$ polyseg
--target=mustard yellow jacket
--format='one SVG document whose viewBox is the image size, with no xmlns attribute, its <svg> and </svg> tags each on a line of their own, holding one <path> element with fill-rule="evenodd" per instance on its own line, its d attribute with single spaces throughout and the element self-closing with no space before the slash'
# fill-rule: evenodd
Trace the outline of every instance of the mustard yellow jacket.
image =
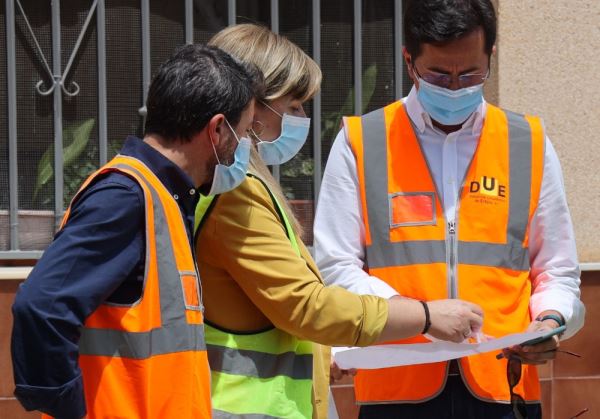
<svg viewBox="0 0 600 419">
<path fill-rule="evenodd" d="M 375 296 L 360 296 L 338 287 L 326 287 L 310 254 L 300 240 L 301 258 L 293 249 L 270 196 L 264 185 L 255 178 L 248 177 L 237 189 L 221 195 L 203 221 L 202 227 L 196 239 L 196 251 L 201 280 L 206 320 L 222 328 L 244 332 L 261 330 L 272 325 L 297 337 L 324 345 L 339 346 L 365 346 L 373 343 L 379 336 L 386 323 L 388 312 L 387 301 Z M 315 345 L 314 384 L 315 417 L 326 417 L 329 368 L 328 352 Z"/>
</svg>

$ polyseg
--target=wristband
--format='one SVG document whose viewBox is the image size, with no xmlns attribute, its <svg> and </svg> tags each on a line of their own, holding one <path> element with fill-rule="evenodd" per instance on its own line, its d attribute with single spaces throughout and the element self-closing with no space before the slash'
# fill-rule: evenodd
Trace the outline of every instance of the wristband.
<svg viewBox="0 0 600 419">
<path fill-rule="evenodd" d="M 425 313 L 425 324 L 423 329 L 422 334 L 426 334 L 428 331 L 431 325 L 430 314 L 428 306 L 426 302 L 422 301 L 419 302 L 423 305 L 423 306 Z"/>
<path fill-rule="evenodd" d="M 554 320 L 560 326 L 558 327 L 566 325 L 564 320 L 561 316 L 554 314 L 549 314 L 542 316 L 537 316 L 536 321 L 542 322 L 546 320 Z"/>
</svg>

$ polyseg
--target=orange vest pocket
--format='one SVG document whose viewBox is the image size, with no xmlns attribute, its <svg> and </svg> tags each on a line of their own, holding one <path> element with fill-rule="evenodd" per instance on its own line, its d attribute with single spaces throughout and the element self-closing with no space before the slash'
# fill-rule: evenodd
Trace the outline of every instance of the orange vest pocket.
<svg viewBox="0 0 600 419">
<path fill-rule="evenodd" d="M 433 192 L 414 192 L 406 193 L 398 192 L 389 195 L 390 215 L 390 227 L 393 228 L 403 226 L 436 225 L 435 202 L 435 196 Z"/>
</svg>

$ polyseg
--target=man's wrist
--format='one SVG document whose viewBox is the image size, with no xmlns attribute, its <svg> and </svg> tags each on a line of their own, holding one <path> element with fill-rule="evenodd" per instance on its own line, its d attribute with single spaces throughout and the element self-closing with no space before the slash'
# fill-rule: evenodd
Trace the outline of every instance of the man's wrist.
<svg viewBox="0 0 600 419">
<path fill-rule="evenodd" d="M 543 312 L 545 313 L 541 313 L 537 318 L 536 316 L 536 321 L 542 322 L 551 325 L 555 328 L 565 325 L 565 321 L 563 317 L 559 313 L 555 312 Z"/>
</svg>

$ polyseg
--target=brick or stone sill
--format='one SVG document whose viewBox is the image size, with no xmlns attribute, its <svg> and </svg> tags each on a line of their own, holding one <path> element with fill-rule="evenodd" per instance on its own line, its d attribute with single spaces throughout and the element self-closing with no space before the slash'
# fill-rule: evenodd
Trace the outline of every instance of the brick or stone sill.
<svg viewBox="0 0 600 419">
<path fill-rule="evenodd" d="M 0 280 L 25 280 L 33 268 L 31 267 L 0 267 Z"/>
</svg>

